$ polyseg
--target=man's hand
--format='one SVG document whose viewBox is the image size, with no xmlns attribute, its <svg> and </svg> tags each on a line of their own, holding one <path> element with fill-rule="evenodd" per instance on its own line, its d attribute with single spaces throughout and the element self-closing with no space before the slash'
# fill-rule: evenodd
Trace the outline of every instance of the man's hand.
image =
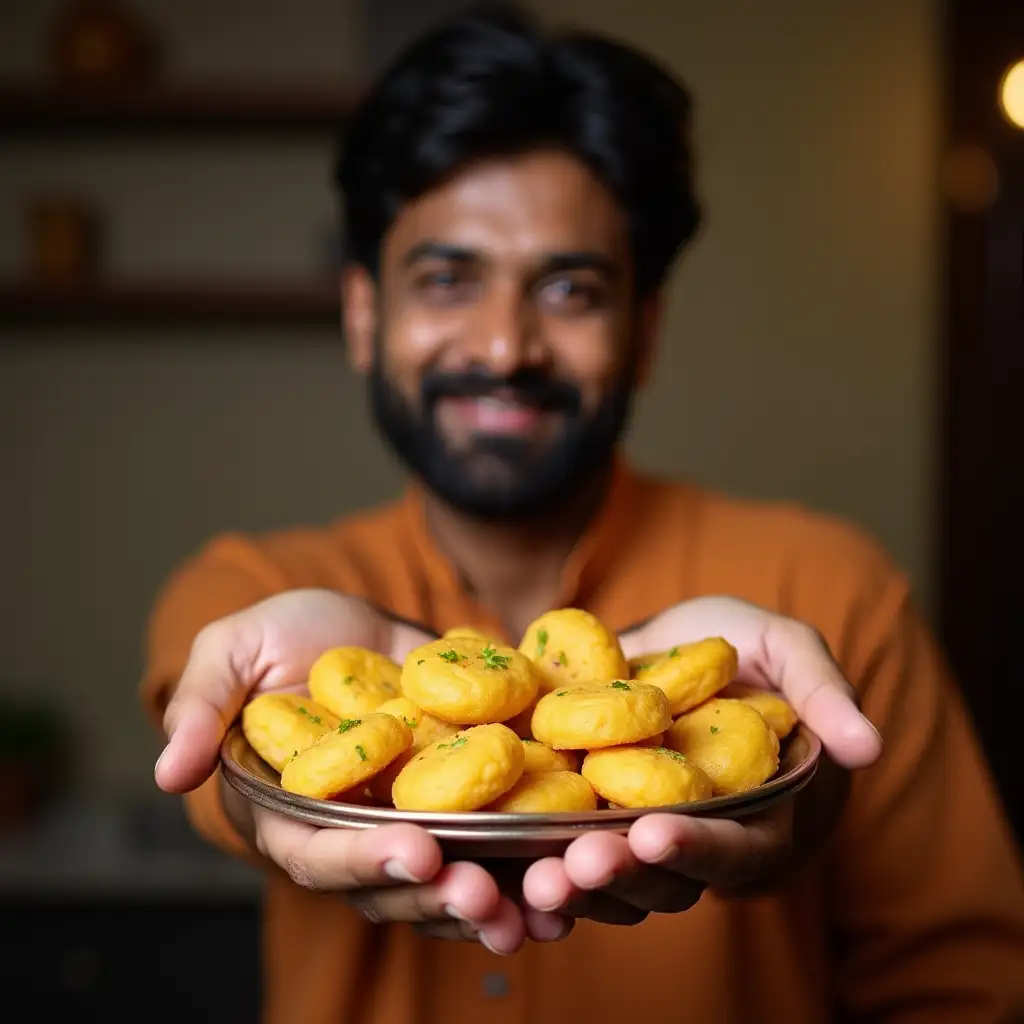
<svg viewBox="0 0 1024 1024">
<path fill-rule="evenodd" d="M 725 636 L 739 652 L 739 680 L 780 691 L 823 744 L 825 753 L 815 779 L 793 800 L 758 816 L 732 821 L 652 813 L 635 822 L 627 836 L 593 833 L 576 840 L 561 858 L 548 858 L 531 865 L 524 878 L 524 898 L 537 910 L 619 924 L 636 924 L 652 912 L 678 912 L 695 904 L 706 887 L 727 895 L 759 894 L 785 882 L 818 849 L 841 812 L 848 783 L 847 770 L 868 767 L 880 757 L 882 745 L 878 733 L 857 708 L 856 696 L 819 635 L 807 626 L 734 599 L 714 597 L 681 603 L 620 638 L 627 658 L 715 635 Z"/>
<path fill-rule="evenodd" d="M 372 922 L 411 922 L 422 932 L 436 937 L 479 941 L 493 951 L 505 954 L 517 951 L 528 933 L 537 941 L 552 941 L 569 932 L 565 919 L 530 909 L 524 911 L 505 894 L 485 869 L 474 863 L 445 863 L 435 838 L 413 825 L 386 826 L 364 832 L 313 828 L 254 806 L 222 783 L 225 807 L 241 833 L 298 884 L 321 891 L 341 893 Z M 310 666 L 325 649 L 348 644 L 378 650 L 401 664 L 409 650 L 433 638 L 412 627 L 388 619 L 365 603 L 330 591 L 302 590 L 281 594 L 206 627 L 195 640 L 190 659 L 163 719 L 168 742 L 155 767 L 157 784 L 168 793 L 184 793 L 204 783 L 217 768 L 221 740 L 246 701 L 258 692 L 303 690 Z"/>
</svg>

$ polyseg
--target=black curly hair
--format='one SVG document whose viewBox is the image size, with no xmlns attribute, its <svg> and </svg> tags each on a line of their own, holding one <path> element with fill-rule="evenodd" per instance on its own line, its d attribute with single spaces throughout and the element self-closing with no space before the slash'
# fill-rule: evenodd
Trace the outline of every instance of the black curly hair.
<svg viewBox="0 0 1024 1024">
<path fill-rule="evenodd" d="M 403 51 L 364 100 L 344 134 L 334 176 L 340 193 L 346 258 L 377 275 L 381 240 L 401 207 L 476 160 L 552 147 L 570 153 L 583 162 L 614 195 L 628 217 L 639 298 L 660 287 L 676 257 L 699 227 L 700 211 L 693 187 L 689 131 L 691 100 L 685 87 L 648 57 L 620 43 L 581 30 L 548 34 L 513 4 L 485 6 L 443 21 Z"/>
</svg>

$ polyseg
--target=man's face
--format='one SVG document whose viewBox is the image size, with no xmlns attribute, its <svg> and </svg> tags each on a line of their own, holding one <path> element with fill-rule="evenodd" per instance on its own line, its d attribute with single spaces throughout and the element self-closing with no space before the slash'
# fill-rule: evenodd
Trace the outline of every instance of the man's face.
<svg viewBox="0 0 1024 1024">
<path fill-rule="evenodd" d="M 385 237 L 380 256 L 379 293 L 372 295 L 367 279 L 346 291 L 349 340 L 355 362 L 369 371 L 374 412 L 379 428 L 408 468 L 445 501 L 472 517 L 496 521 L 522 521 L 549 511 L 583 489 L 608 462 L 624 425 L 642 351 L 626 220 L 609 193 L 578 161 L 560 154 L 544 153 L 477 164 L 402 209 Z"/>
</svg>

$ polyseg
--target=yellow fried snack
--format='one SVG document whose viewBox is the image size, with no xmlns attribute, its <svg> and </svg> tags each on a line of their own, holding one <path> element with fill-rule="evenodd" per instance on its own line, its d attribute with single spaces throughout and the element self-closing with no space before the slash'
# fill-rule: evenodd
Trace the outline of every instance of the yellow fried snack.
<svg viewBox="0 0 1024 1024">
<path fill-rule="evenodd" d="M 412 733 L 403 721 L 391 715 L 370 713 L 361 719 L 346 719 L 334 730 L 322 736 L 310 746 L 286 763 L 281 774 L 281 788 L 296 794 L 322 799 L 331 799 L 358 787 L 384 769 L 412 744 Z"/>
<path fill-rule="evenodd" d="M 451 628 L 442 634 L 441 639 L 447 640 L 456 639 L 465 639 L 485 645 L 489 644 L 496 647 L 501 645 L 500 639 L 468 626 L 461 626 Z"/>
<path fill-rule="evenodd" d="M 526 630 L 518 648 L 537 665 L 543 677 L 541 685 L 542 693 L 562 688 L 604 684 L 628 676 L 628 667 L 616 635 L 594 616 L 580 609 L 566 608 L 548 612 L 536 619 Z"/>
<path fill-rule="evenodd" d="M 762 715 L 781 741 L 786 738 L 797 724 L 799 718 L 794 708 L 778 693 L 748 684 L 733 682 L 721 692 L 720 697 L 740 700 L 755 708 Z"/>
<path fill-rule="evenodd" d="M 706 799 L 712 796 L 712 784 L 705 773 L 681 754 L 665 748 L 635 747 L 620 747 L 590 752 L 584 760 L 581 771 L 583 776 L 598 794 L 617 809 L 666 806 Z"/>
<path fill-rule="evenodd" d="M 328 710 L 308 697 L 289 693 L 259 695 L 244 707 L 241 718 L 242 730 L 248 742 L 260 757 L 275 769 L 280 772 L 288 760 L 309 746 L 322 735 L 339 725 L 341 721 Z"/>
<path fill-rule="evenodd" d="M 525 709 L 515 716 L 503 722 L 518 735 L 522 740 L 533 739 L 532 728 L 532 720 L 533 714 L 537 701 L 536 697 Z"/>
<path fill-rule="evenodd" d="M 449 640 L 440 639 L 414 649 L 406 658 L 401 675 L 401 691 L 417 705 L 437 718 L 453 723 L 471 725 L 503 722 L 519 714 L 531 703 L 538 691 L 539 677 L 532 663 L 515 649 L 456 638 Z"/>
<path fill-rule="evenodd" d="M 369 789 L 374 799 L 382 803 L 390 803 L 393 784 L 398 774 L 412 756 L 433 742 L 438 742 L 458 732 L 457 726 L 436 718 L 420 709 L 406 697 L 397 697 L 377 707 L 377 713 L 390 714 L 401 719 L 412 732 L 413 740 L 410 747 L 371 780 Z"/>
<path fill-rule="evenodd" d="M 493 802 L 510 790 L 523 774 L 524 758 L 523 745 L 513 731 L 500 724 L 486 724 L 467 729 L 442 742 L 432 744 L 420 751 L 404 766 L 394 783 L 392 793 L 394 806 L 399 810 L 449 812 L 467 812 L 477 810 Z"/>
<path fill-rule="evenodd" d="M 556 813 L 593 811 L 597 809 L 596 795 L 590 783 L 580 774 L 565 770 L 556 770 L 530 774 L 524 774 L 507 793 L 486 810 L 504 813 Z"/>
<path fill-rule="evenodd" d="M 559 771 L 578 772 L 579 767 L 577 755 L 570 751 L 557 751 L 539 741 L 532 740 L 523 740 L 525 760 L 524 765 L 524 773 L 531 774 Z"/>
<path fill-rule="evenodd" d="M 738 665 L 737 650 L 723 638 L 713 637 L 692 643 L 675 646 L 664 652 L 647 654 L 630 660 L 631 675 L 636 679 L 657 686 L 667 693 L 674 717 L 711 698 L 735 677 Z"/>
<path fill-rule="evenodd" d="M 672 724 L 668 700 L 660 688 L 639 682 L 617 680 L 600 687 L 594 686 L 553 691 L 540 699 L 534 712 L 532 727 L 535 738 L 556 750 L 589 750 L 641 742 L 666 730 Z"/>
<path fill-rule="evenodd" d="M 662 732 L 645 740 L 639 741 L 636 745 L 638 746 L 651 747 L 663 747 L 664 745 L 667 732 Z"/>
<path fill-rule="evenodd" d="M 374 651 L 356 647 L 339 647 L 324 652 L 310 668 L 308 684 L 312 697 L 341 718 L 357 717 L 370 713 L 385 701 L 399 695 L 400 668 L 386 656 Z"/>
<path fill-rule="evenodd" d="M 669 730 L 666 745 L 684 755 L 705 772 L 711 780 L 715 796 L 734 794 L 756 788 L 776 773 L 779 763 L 779 739 L 763 717 L 755 708 L 739 700 L 715 698 L 677 719 Z"/>
</svg>

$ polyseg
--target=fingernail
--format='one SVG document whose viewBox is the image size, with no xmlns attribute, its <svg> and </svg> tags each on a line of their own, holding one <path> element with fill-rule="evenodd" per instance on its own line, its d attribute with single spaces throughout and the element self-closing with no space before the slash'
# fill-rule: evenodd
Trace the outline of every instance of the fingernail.
<svg viewBox="0 0 1024 1024">
<path fill-rule="evenodd" d="M 498 950 L 493 946 L 484 933 L 479 933 L 478 936 L 480 942 L 488 951 L 497 956 L 504 957 L 508 956 L 509 954 Z"/>
<path fill-rule="evenodd" d="M 662 864 L 673 860 L 679 857 L 681 851 L 679 846 L 675 843 L 671 843 L 654 859 L 653 863 L 658 864 Z"/>
<path fill-rule="evenodd" d="M 449 917 L 462 922 L 467 922 L 470 920 L 450 905 L 444 905 L 444 911 Z"/>
<path fill-rule="evenodd" d="M 383 866 L 384 873 L 391 879 L 396 881 L 414 884 L 422 884 L 426 879 L 419 878 L 412 874 L 406 866 L 397 860 L 389 860 Z"/>
<path fill-rule="evenodd" d="M 167 757 L 169 749 L 169 744 L 163 750 L 157 760 L 154 769 L 154 774 L 158 774 L 160 772 L 161 768 Z"/>
<path fill-rule="evenodd" d="M 531 933 L 535 941 L 542 942 L 554 942 L 559 940 L 567 934 L 569 924 L 559 917 L 550 916 L 545 918 L 535 919 L 531 922 Z"/>
</svg>

